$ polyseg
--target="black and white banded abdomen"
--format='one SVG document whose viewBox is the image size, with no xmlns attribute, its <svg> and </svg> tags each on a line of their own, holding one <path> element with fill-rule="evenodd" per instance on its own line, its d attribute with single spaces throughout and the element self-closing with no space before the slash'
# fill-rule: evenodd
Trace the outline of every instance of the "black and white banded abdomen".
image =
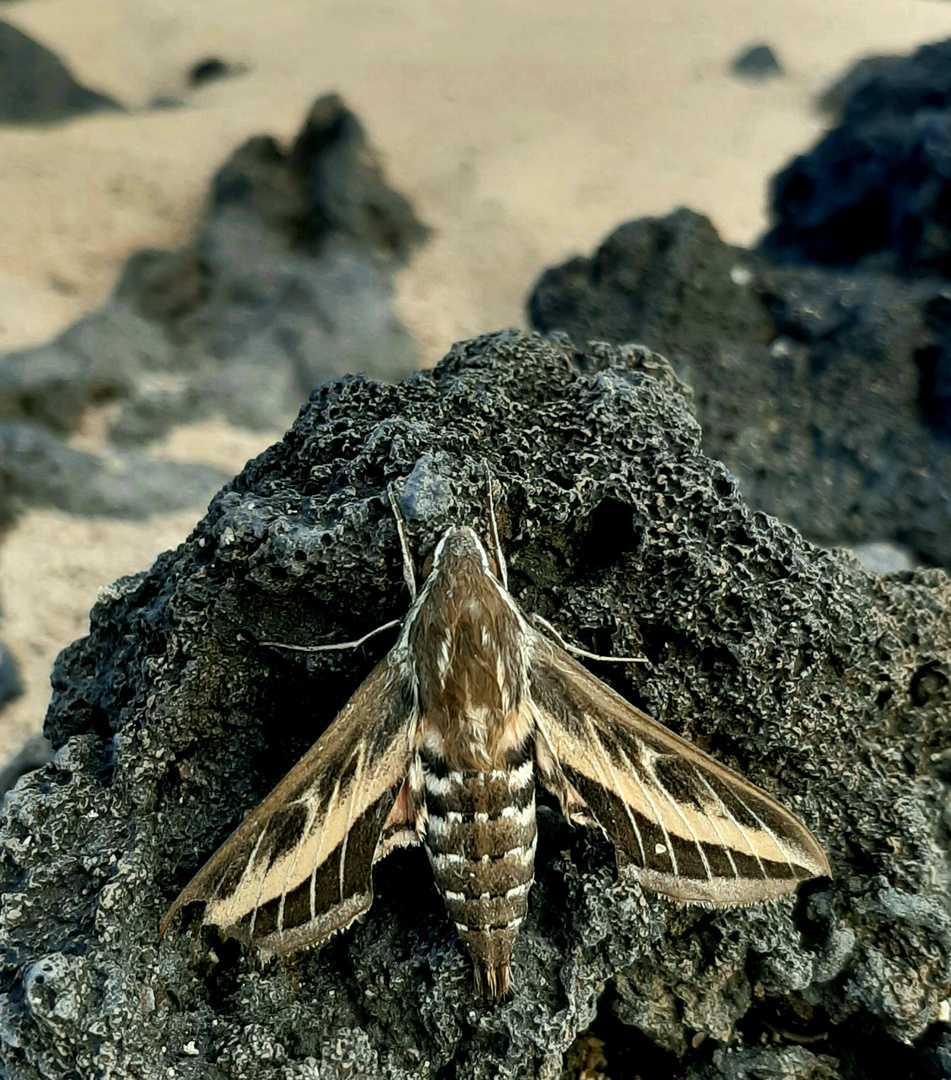
<svg viewBox="0 0 951 1080">
<path fill-rule="evenodd" d="M 534 860 L 537 837 L 533 759 L 529 758 L 514 766 L 486 771 L 453 771 L 441 761 L 423 760 L 424 796 L 427 812 L 425 843 L 436 882 L 452 919 L 474 962 L 477 985 L 497 997 L 509 991 L 511 955 L 515 939 L 527 909 L 528 896 L 534 877 Z"/>
</svg>

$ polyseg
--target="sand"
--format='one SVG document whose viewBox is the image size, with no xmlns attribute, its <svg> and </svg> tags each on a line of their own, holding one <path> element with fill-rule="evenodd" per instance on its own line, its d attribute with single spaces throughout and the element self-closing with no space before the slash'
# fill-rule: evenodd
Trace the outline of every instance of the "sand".
<svg viewBox="0 0 951 1080">
<path fill-rule="evenodd" d="M 454 340 L 507 326 L 523 326 L 525 295 L 542 268 L 589 249 L 621 221 L 684 204 L 708 214 L 729 241 L 750 244 L 764 227 L 769 176 L 817 138 L 825 123 L 812 107 L 816 95 L 853 60 L 872 53 L 897 53 L 951 35 L 951 4 L 940 0 L 704 0 L 598 0 L 483 0 L 477 5 L 434 0 L 286 0 L 272 6 L 239 0 L 24 0 L 0 6 L 0 15 L 54 49 L 86 84 L 122 100 L 130 114 L 94 116 L 50 128 L 0 128 L 0 352 L 48 339 L 108 295 L 124 258 L 141 246 L 176 247 L 192 234 L 214 169 L 247 137 L 264 132 L 290 139 L 315 95 L 336 89 L 361 117 L 394 185 L 407 195 L 434 235 L 397 281 L 397 309 L 419 345 L 424 363 L 435 363 Z M 48 694 L 48 668 L 57 650 L 84 631 L 86 614 L 101 584 L 149 565 L 157 553 L 183 539 L 203 508 L 143 525 L 83 520 L 50 512 L 26 513 L 0 551 L 1 634 L 23 666 L 29 694 L 0 715 L 0 759 L 40 726 Z M 174 434 L 155 452 L 239 467 L 275 436 L 251 437 L 211 423 Z M 729 60 L 745 45 L 770 42 L 787 71 L 783 78 L 753 85 L 728 75 Z M 185 76 L 192 63 L 210 55 L 247 66 L 244 74 L 189 91 Z M 158 110 L 148 107 L 158 96 L 181 98 L 182 108 Z M 98 432 L 93 418 L 77 443 L 95 445 Z"/>
</svg>

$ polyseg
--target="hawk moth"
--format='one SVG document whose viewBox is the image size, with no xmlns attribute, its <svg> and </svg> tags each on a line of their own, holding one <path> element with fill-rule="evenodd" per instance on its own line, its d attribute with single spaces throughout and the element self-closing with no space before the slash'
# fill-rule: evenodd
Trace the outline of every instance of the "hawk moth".
<svg viewBox="0 0 951 1080">
<path fill-rule="evenodd" d="M 269 955 L 286 955 L 345 929 L 372 905 L 372 865 L 403 844 L 423 844 L 441 895 L 473 962 L 477 989 L 499 999 L 511 989 L 512 950 L 527 909 L 537 847 L 535 781 L 554 794 L 567 821 L 599 828 L 615 846 L 620 874 L 681 902 L 729 906 L 778 899 L 809 878 L 831 874 L 824 851 L 807 827 L 777 800 L 631 705 L 531 623 L 510 594 L 493 512 L 491 554 L 472 527 L 451 526 L 437 543 L 430 571 L 418 593 L 401 516 L 390 491 L 412 602 L 395 643 L 307 753 L 210 858 L 171 905 L 161 930 L 189 903 L 204 902 L 203 921 Z"/>
</svg>

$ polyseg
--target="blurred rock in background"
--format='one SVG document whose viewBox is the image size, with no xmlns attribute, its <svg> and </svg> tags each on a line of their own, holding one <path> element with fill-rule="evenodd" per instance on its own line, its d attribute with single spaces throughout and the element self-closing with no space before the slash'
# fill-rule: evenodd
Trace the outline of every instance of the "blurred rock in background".
<svg viewBox="0 0 951 1080">
<path fill-rule="evenodd" d="M 198 87 L 217 80 L 234 76 L 242 73 L 245 69 L 242 65 L 230 63 L 218 57 L 205 57 L 192 65 L 187 74 L 188 85 L 192 87 Z"/>
<path fill-rule="evenodd" d="M 12 701 L 17 699 L 22 692 L 22 684 L 17 663 L 15 659 L 6 647 L 0 642 L 0 709 Z"/>
<path fill-rule="evenodd" d="M 0 769 L 0 797 L 13 788 L 21 776 L 33 771 L 52 760 L 53 752 L 51 743 L 45 736 L 35 735 L 26 740 L 21 747 Z"/>
<path fill-rule="evenodd" d="M 736 76 L 751 82 L 756 82 L 780 76 L 784 74 L 783 68 L 771 46 L 765 43 L 761 43 L 746 48 L 739 53 L 730 64 L 730 71 Z"/>
<path fill-rule="evenodd" d="M 55 511 L 134 523 L 177 512 L 200 511 L 234 473 L 221 465 L 166 456 L 149 445 L 182 425 L 200 421 L 256 432 L 263 446 L 290 423 L 313 387 L 332 377 L 360 370 L 377 379 L 396 379 L 415 369 L 415 345 L 391 310 L 392 275 L 427 234 L 404 197 L 389 188 L 358 120 L 334 94 L 316 100 L 291 148 L 284 149 L 268 135 L 250 139 L 216 172 L 201 229 L 189 246 L 174 252 L 140 251 L 128 260 L 112 298 L 49 343 L 0 357 L 0 529 L 8 529 L 22 509 Z M 34 760 L 34 737 L 49 695 L 48 672 L 53 656 L 76 632 L 58 641 L 44 612 L 29 615 L 29 645 L 23 651 L 28 694 L 0 739 L 8 754 L 26 737 L 20 765 Z M 56 544 L 56 523 L 42 523 L 43 555 L 30 555 L 34 575 L 57 560 L 45 557 Z M 94 597 L 78 601 L 83 615 Z"/>
<path fill-rule="evenodd" d="M 395 379 L 415 369 L 415 346 L 390 309 L 392 273 L 427 234 L 405 199 L 388 187 L 358 120 L 333 94 L 315 102 L 293 146 L 286 152 L 269 135 L 250 139 L 216 173 L 203 226 L 189 247 L 175 252 L 143 251 L 131 256 L 111 299 L 50 343 L 0 357 L 0 466 L 12 496 L 24 504 L 134 518 L 204 503 L 229 477 L 206 465 L 163 461 L 127 451 L 147 444 L 177 425 L 220 415 L 234 426 L 260 430 L 286 427 L 313 387 L 342 373 L 362 371 L 374 378 Z M 99 457 L 70 448 L 66 442 L 92 408 L 109 407 L 108 442 L 113 449 Z"/>
<path fill-rule="evenodd" d="M 11 24 L 0 20 L 0 123 L 36 124 L 63 121 L 86 113 L 102 111 L 121 111 L 123 107 L 110 97 L 80 85 L 69 70 L 55 54 Z"/>
<path fill-rule="evenodd" d="M 719 458 L 737 475 L 751 504 L 776 515 L 823 545 L 890 542 L 908 548 L 914 559 L 951 568 L 951 280 L 951 113 L 951 42 L 924 48 L 912 58 L 875 67 L 854 86 L 843 106 L 843 123 L 776 180 L 774 206 L 777 223 L 755 252 L 724 243 L 708 220 L 683 208 L 661 219 L 642 219 L 619 227 L 590 258 L 576 258 L 542 275 L 528 301 L 531 324 L 544 332 L 565 331 L 575 341 L 642 342 L 669 357 L 681 377 L 691 386 L 707 452 Z"/>
<path fill-rule="evenodd" d="M 839 122 L 812 150 L 798 157 L 774 178 L 771 195 L 773 223 L 761 246 L 770 259 L 880 270 L 906 277 L 951 276 L 951 44 L 950 40 L 923 47 L 910 57 L 876 58 L 851 72 L 837 89 Z"/>
</svg>

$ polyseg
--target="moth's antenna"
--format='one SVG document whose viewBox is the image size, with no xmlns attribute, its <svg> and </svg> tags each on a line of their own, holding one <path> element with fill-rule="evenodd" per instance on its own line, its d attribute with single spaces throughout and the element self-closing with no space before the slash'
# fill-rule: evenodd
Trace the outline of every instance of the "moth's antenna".
<svg viewBox="0 0 951 1080">
<path fill-rule="evenodd" d="M 483 469 L 486 477 L 487 495 L 487 504 L 490 526 L 495 558 L 499 573 L 499 579 L 503 587 L 507 590 L 508 586 L 507 579 L 507 568 L 500 541 L 495 511 L 493 490 L 494 486 L 494 479 L 487 463 L 483 463 Z"/>
<path fill-rule="evenodd" d="M 546 630 L 562 648 L 573 654 L 598 661 L 611 662 L 649 663 L 648 657 L 616 656 L 606 656 L 593 653 L 568 643 L 552 624 L 535 612 L 531 617 L 534 622 Z"/>
<path fill-rule="evenodd" d="M 359 647 L 371 638 L 378 634 L 401 624 L 403 619 L 394 619 L 370 631 L 357 640 L 347 642 L 309 646 L 303 646 L 273 641 L 259 641 L 260 645 L 307 653 L 348 649 Z"/>
<path fill-rule="evenodd" d="M 412 600 L 415 601 L 417 594 L 415 568 L 408 540 L 404 519 L 397 500 L 393 484 L 387 484 L 387 493 L 395 521 L 401 547 L 403 563 L 403 577 Z"/>
</svg>

